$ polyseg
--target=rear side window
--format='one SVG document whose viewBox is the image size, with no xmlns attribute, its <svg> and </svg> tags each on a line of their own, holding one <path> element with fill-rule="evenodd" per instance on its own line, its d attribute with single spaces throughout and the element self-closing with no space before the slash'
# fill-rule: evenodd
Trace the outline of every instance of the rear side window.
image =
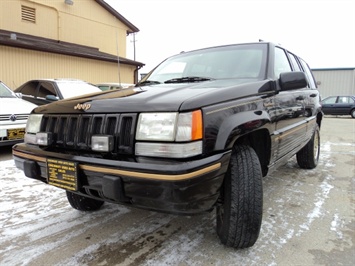
<svg viewBox="0 0 355 266">
<path fill-rule="evenodd" d="M 346 97 L 348 98 L 348 103 L 353 104 L 355 103 L 354 99 L 350 97 Z"/>
<path fill-rule="evenodd" d="M 316 84 L 311 71 L 309 67 L 305 61 L 301 59 L 300 58 L 300 62 L 305 73 L 307 78 L 308 82 L 310 88 L 316 88 Z"/>
<path fill-rule="evenodd" d="M 338 101 L 338 103 L 353 104 L 354 102 L 354 101 L 351 97 L 343 96 L 339 96 Z"/>
<path fill-rule="evenodd" d="M 279 78 L 280 74 L 280 73 L 293 71 L 292 70 L 291 67 L 285 52 L 283 49 L 276 47 L 275 50 L 275 59 L 274 70 L 274 74 L 276 78 Z"/>
<path fill-rule="evenodd" d="M 294 71 L 302 71 L 296 58 L 293 54 L 289 53 L 288 54 L 288 55 L 291 61 L 293 68 Z"/>
</svg>

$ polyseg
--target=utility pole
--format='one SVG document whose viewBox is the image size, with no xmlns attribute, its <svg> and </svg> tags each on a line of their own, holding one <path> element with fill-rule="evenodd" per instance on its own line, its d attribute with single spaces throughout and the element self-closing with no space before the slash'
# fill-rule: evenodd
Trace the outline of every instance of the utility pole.
<svg viewBox="0 0 355 266">
<path fill-rule="evenodd" d="M 133 50 L 134 54 L 134 62 L 136 59 L 136 41 L 135 37 L 136 33 L 133 33 L 133 41 L 130 42 L 133 42 L 133 49 L 134 51 Z"/>
</svg>

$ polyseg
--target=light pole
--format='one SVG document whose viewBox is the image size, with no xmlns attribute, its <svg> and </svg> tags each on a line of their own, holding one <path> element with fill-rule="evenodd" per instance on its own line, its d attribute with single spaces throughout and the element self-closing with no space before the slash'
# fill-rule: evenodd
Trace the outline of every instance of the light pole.
<svg viewBox="0 0 355 266">
<path fill-rule="evenodd" d="M 133 46 L 134 58 L 134 62 L 136 59 L 136 44 L 135 46 L 136 41 L 135 37 L 136 33 L 133 33 L 133 41 L 130 42 L 133 42 Z"/>
</svg>

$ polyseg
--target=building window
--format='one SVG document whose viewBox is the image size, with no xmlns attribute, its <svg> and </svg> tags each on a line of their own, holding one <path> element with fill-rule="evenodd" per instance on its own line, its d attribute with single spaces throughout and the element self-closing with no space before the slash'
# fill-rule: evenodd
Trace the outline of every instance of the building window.
<svg viewBox="0 0 355 266">
<path fill-rule="evenodd" d="M 28 21 L 26 22 L 36 23 L 36 9 L 34 8 L 29 7 L 21 5 L 21 13 L 22 21 Z"/>
</svg>

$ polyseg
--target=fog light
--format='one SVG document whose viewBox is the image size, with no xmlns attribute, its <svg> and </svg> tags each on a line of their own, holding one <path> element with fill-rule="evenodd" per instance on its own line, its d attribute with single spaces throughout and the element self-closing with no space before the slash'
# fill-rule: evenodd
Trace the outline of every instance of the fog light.
<svg viewBox="0 0 355 266">
<path fill-rule="evenodd" d="M 136 143 L 135 150 L 135 154 L 139 156 L 164 157 L 167 158 L 186 158 L 191 157 L 202 154 L 202 141 L 195 141 L 197 142 L 185 143 Z"/>
<path fill-rule="evenodd" d="M 47 146 L 51 145 L 53 140 L 52 137 L 52 133 L 50 132 L 40 132 L 36 133 L 36 142 L 38 145 Z"/>
<path fill-rule="evenodd" d="M 108 152 L 113 150 L 114 145 L 113 136 L 109 135 L 96 135 L 92 136 L 91 145 L 92 143 L 92 150 L 97 151 L 101 151 Z"/>
<path fill-rule="evenodd" d="M 0 129 L 0 137 L 6 137 L 7 135 L 7 130 L 5 129 Z"/>
</svg>

